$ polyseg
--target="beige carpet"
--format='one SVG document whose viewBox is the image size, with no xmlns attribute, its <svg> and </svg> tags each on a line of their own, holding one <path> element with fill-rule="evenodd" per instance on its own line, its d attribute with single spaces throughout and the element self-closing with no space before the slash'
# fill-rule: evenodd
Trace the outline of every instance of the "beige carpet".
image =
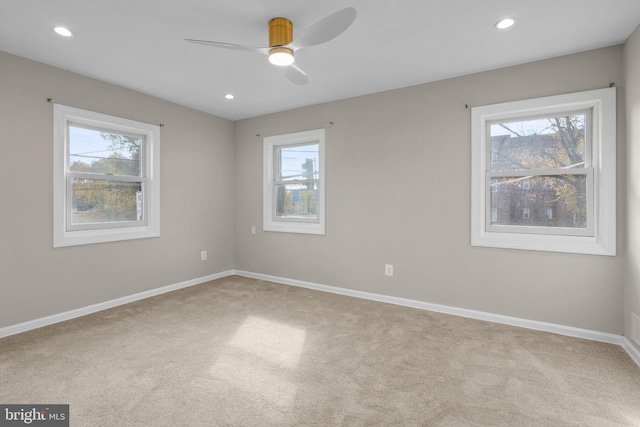
<svg viewBox="0 0 640 427">
<path fill-rule="evenodd" d="M 267 426 L 272 425 L 333 426 L 640 426 L 640 370 L 620 347 L 583 340 L 233 276 L 0 340 L 0 403 L 70 403 L 71 426 Z"/>
</svg>

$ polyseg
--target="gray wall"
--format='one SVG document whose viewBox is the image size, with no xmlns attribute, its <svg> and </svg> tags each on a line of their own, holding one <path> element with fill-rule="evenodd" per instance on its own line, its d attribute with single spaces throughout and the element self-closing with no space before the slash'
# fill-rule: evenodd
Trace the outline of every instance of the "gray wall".
<svg viewBox="0 0 640 427">
<path fill-rule="evenodd" d="M 640 316 L 640 223 L 638 219 L 640 215 L 640 26 L 625 43 L 624 70 L 626 90 L 627 156 L 626 162 L 627 168 L 626 201 L 627 205 L 626 244 L 624 309 L 625 323 L 625 336 L 631 337 L 631 312 Z M 640 349 L 640 345 L 634 344 Z"/>
<path fill-rule="evenodd" d="M 622 90 L 622 45 L 523 65 L 239 121 L 235 124 L 235 232 L 234 261 L 237 269 L 357 290 L 395 296 L 617 334 L 623 333 L 622 297 L 623 289 L 621 245 L 617 257 L 613 257 L 470 247 L 470 112 L 464 105 L 474 106 L 607 87 L 614 81 Z M 262 232 L 262 137 L 305 130 L 326 127 L 327 161 L 327 236 L 313 236 Z M 619 134 L 624 135 L 624 103 L 619 101 Z M 621 150 L 618 172 L 619 184 L 623 186 L 624 164 Z M 619 239 L 624 227 L 623 203 L 619 203 Z M 384 263 L 394 264 L 394 277 L 384 277 Z M 253 224 L 259 229 L 256 235 L 249 234 Z"/>
<path fill-rule="evenodd" d="M 132 91 L 0 52 L 0 188 L 2 192 L 0 217 L 0 328 L 227 270 L 233 269 L 233 229 L 233 195 L 230 183 L 233 176 L 233 123 Z M 52 159 L 53 151 L 52 104 L 45 102 L 48 97 L 59 103 L 154 124 L 164 123 L 161 134 L 161 237 L 157 238 L 53 249 L 52 244 Z M 208 250 L 208 261 L 200 262 L 200 250 Z"/>
<path fill-rule="evenodd" d="M 623 47 L 617 46 L 434 83 L 294 110 L 233 123 L 148 96 L 0 52 L 0 179 L 2 192 L 0 218 L 0 328 L 234 268 L 254 272 L 619 334 L 623 333 L 623 293 L 626 289 L 625 315 L 638 310 L 640 264 L 626 263 L 626 288 L 622 288 L 624 248 L 632 254 L 640 253 L 640 229 L 629 223 L 628 249 L 620 242 L 617 257 L 611 257 L 470 247 L 470 111 L 464 107 L 606 87 L 613 81 L 619 86 L 619 141 L 624 141 Z M 151 123 L 162 123 L 162 234 L 159 238 L 52 249 L 52 106 L 45 101 L 49 96 L 59 103 Z M 310 236 L 262 232 L 262 137 L 317 128 L 327 128 L 327 236 Z M 640 95 L 638 72 L 640 68 L 639 34 L 626 44 L 630 116 Z M 625 144 L 619 143 L 619 195 L 625 194 Z M 619 197 L 619 243 L 625 235 L 624 197 Z M 637 129 L 631 127 L 628 151 L 633 159 L 632 142 L 640 139 Z M 395 264 L 395 277 L 384 277 L 384 263 Z M 640 209 L 640 201 L 629 200 L 629 218 Z M 201 263 L 198 253 L 206 248 L 210 260 Z M 631 200 L 640 190 L 630 185 L 626 194 Z M 640 174 L 629 162 L 629 177 Z M 252 224 L 258 227 L 257 235 L 249 234 Z"/>
</svg>

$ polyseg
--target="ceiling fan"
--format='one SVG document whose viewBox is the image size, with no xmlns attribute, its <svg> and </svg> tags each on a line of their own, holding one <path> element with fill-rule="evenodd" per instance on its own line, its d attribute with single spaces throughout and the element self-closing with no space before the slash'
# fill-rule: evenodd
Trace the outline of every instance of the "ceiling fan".
<svg viewBox="0 0 640 427">
<path fill-rule="evenodd" d="M 299 85 L 304 85 L 308 83 L 308 78 L 305 72 L 294 63 L 294 53 L 303 48 L 324 43 L 336 37 L 345 31 L 356 18 L 356 10 L 350 6 L 324 18 L 314 24 L 301 33 L 294 41 L 293 36 L 293 24 L 289 19 L 278 17 L 271 19 L 268 24 L 269 32 L 269 47 L 254 47 L 206 40 L 184 39 L 187 41 L 214 47 L 258 53 L 268 55 L 270 62 L 275 65 L 286 67 L 285 74 L 290 81 Z"/>
</svg>

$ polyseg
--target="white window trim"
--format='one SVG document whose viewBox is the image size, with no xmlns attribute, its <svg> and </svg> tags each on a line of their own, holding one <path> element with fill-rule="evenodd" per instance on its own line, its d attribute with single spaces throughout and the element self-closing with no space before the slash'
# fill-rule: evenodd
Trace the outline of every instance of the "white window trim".
<svg viewBox="0 0 640 427">
<path fill-rule="evenodd" d="M 472 108 L 472 141 L 471 246 L 478 246 L 616 256 L 616 95 L 615 88 L 602 89 L 477 107 Z M 591 153 L 584 153 L 591 156 L 591 165 L 593 169 L 593 207 L 587 209 L 593 213 L 593 236 L 567 235 L 554 235 L 536 232 L 536 227 L 532 227 L 531 233 L 491 231 L 487 224 L 487 193 L 490 187 L 486 181 L 488 146 L 486 127 L 488 122 L 567 112 L 587 109 L 592 111 L 592 136 Z"/>
<path fill-rule="evenodd" d="M 308 131 L 265 137 L 263 141 L 263 169 L 264 173 L 263 180 L 263 230 L 268 231 L 325 235 L 325 129 L 317 129 Z M 319 149 L 319 162 L 318 169 L 319 175 L 317 195 L 317 221 L 287 219 L 286 221 L 275 220 L 275 212 L 274 175 L 275 163 L 274 152 L 276 147 L 305 144 L 318 143 Z"/>
<path fill-rule="evenodd" d="M 145 238 L 160 236 L 160 127 L 158 126 L 58 104 L 54 104 L 54 132 L 53 221 L 53 247 L 60 247 Z M 68 227 L 67 196 L 68 126 L 69 122 L 81 125 L 112 130 L 132 134 L 144 135 L 146 142 L 146 155 L 142 163 L 144 174 L 144 194 L 143 207 L 146 224 L 142 226 L 118 226 L 107 228 L 100 225 L 90 229 L 75 229 Z"/>
</svg>

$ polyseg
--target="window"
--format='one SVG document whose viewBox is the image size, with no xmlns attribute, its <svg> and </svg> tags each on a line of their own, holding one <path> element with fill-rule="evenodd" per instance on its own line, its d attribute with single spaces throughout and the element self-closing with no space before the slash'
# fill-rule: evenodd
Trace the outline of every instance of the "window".
<svg viewBox="0 0 640 427">
<path fill-rule="evenodd" d="M 54 104 L 54 247 L 66 246 L 159 236 L 159 163 L 160 127 L 61 105 Z"/>
<path fill-rule="evenodd" d="M 616 144 L 615 121 L 615 88 L 604 89 L 472 108 L 472 245 L 536 250 L 615 255 L 615 192 L 615 148 Z"/>
<path fill-rule="evenodd" d="M 324 167 L 325 129 L 273 136 L 264 138 L 264 176 L 263 227 L 265 231 L 274 231 L 313 234 L 325 234 Z"/>
<path fill-rule="evenodd" d="M 551 208 L 547 208 L 545 212 L 545 216 L 547 220 L 552 220 L 553 218 L 553 209 Z"/>
</svg>

